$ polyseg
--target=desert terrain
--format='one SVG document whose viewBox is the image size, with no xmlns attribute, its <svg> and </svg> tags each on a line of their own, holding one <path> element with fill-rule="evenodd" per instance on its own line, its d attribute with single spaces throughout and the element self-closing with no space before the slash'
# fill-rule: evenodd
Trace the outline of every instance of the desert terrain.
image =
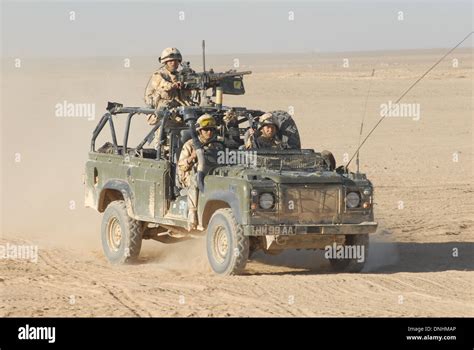
<svg viewBox="0 0 474 350">
<path fill-rule="evenodd" d="M 150 75 L 158 66 L 156 57 L 130 57 L 130 67 L 124 67 L 123 57 L 68 59 L 23 58 L 19 68 L 15 67 L 13 58 L 2 60 L 1 166 L 2 188 L 0 245 L 37 245 L 39 257 L 36 262 L 23 259 L 0 259 L 0 316 L 335 316 L 474 316 L 474 294 L 473 99 L 473 57 L 471 48 L 459 48 L 422 80 L 402 102 L 419 106 L 419 116 L 386 118 L 361 150 L 361 171 L 367 173 L 375 187 L 375 216 L 380 226 L 371 239 L 371 248 L 366 267 L 360 274 L 329 273 L 323 254 L 311 251 L 288 251 L 278 256 L 254 255 L 248 264 L 245 276 L 217 277 L 208 266 L 203 239 L 172 245 L 145 241 L 138 265 L 112 266 L 105 259 L 100 246 L 100 214 L 84 206 L 82 175 L 90 144 L 91 133 L 110 100 L 132 106 L 143 106 L 143 92 Z M 357 149 L 361 121 L 365 113 L 364 136 L 380 117 L 381 105 L 393 101 L 448 49 L 325 54 L 208 56 L 207 65 L 217 71 L 233 68 L 235 58 L 239 59 L 239 70 L 252 70 L 253 74 L 245 78 L 246 96 L 225 96 L 224 104 L 266 110 L 292 110 L 298 126 L 304 148 L 331 149 L 340 165 Z M 86 103 L 94 106 L 95 118 L 56 116 L 56 105 L 65 103 Z M 145 121 L 132 129 L 133 137 L 142 138 L 148 127 Z M 198 71 L 202 68 L 198 56 L 186 57 Z"/>
</svg>

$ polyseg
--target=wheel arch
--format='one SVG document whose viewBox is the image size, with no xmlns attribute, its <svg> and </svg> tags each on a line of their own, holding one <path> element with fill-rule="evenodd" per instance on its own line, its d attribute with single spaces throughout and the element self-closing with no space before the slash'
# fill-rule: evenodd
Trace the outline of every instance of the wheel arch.
<svg viewBox="0 0 474 350">
<path fill-rule="evenodd" d="M 231 209 L 238 223 L 239 224 L 243 224 L 244 220 L 240 206 L 240 204 L 235 193 L 228 191 L 221 191 L 219 192 L 214 192 L 209 195 L 206 195 L 206 202 L 202 210 L 200 223 L 203 227 L 207 227 L 212 216 L 218 209 L 227 208 Z"/>
<path fill-rule="evenodd" d="M 107 207 L 111 202 L 119 200 L 123 200 L 126 204 L 127 212 L 130 217 L 134 217 L 134 213 L 132 204 L 133 194 L 130 187 L 127 182 L 121 180 L 113 179 L 106 182 L 101 190 L 98 202 L 98 212 L 104 212 Z"/>
</svg>

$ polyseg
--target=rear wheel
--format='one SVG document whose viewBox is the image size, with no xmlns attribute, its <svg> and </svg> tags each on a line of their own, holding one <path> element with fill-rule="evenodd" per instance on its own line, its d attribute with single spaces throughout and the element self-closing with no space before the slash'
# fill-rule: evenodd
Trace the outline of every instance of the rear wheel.
<svg viewBox="0 0 474 350">
<path fill-rule="evenodd" d="M 130 263 L 136 260 L 139 255 L 142 243 L 142 235 L 143 231 L 141 222 L 129 217 L 124 200 L 111 202 L 105 210 L 102 223 L 101 232 L 102 247 L 107 258 L 112 264 L 119 264 Z"/>
<path fill-rule="evenodd" d="M 208 259 L 212 269 L 217 273 L 223 275 L 235 275 L 243 272 L 249 256 L 249 238 L 244 235 L 242 225 L 239 225 L 231 209 L 227 208 L 217 210 L 211 217 L 207 231 L 207 251 Z"/>
<path fill-rule="evenodd" d="M 335 272 L 351 272 L 353 273 L 360 272 L 363 268 L 367 259 L 369 251 L 369 234 L 358 234 L 354 235 L 347 235 L 345 240 L 344 247 L 351 246 L 353 247 L 352 252 L 358 252 L 363 253 L 363 260 L 362 257 L 349 259 L 341 258 L 337 258 L 329 259 L 331 270 Z"/>
</svg>

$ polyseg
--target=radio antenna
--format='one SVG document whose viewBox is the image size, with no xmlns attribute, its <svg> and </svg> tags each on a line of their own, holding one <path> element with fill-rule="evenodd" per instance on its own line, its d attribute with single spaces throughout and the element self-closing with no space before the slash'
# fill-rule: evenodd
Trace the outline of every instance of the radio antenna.
<svg viewBox="0 0 474 350">
<path fill-rule="evenodd" d="M 363 140 L 359 145 L 355 152 L 349 160 L 345 167 L 345 171 L 348 172 L 348 167 L 351 162 L 355 156 L 359 153 L 359 151 L 373 132 L 375 130 L 391 111 L 394 105 L 397 105 L 408 92 L 415 86 L 432 70 L 443 60 L 452 52 L 471 36 L 474 32 L 471 32 L 445 54 L 436 62 L 424 73 L 413 83 L 407 88 L 390 108 L 386 113 L 384 113 L 378 121 Z"/>
<path fill-rule="evenodd" d="M 207 100 L 207 93 L 206 91 L 204 79 L 202 79 L 201 94 L 200 101 L 201 99 L 200 105 L 203 106 L 207 105 L 208 101 Z M 203 67 L 203 71 L 204 75 L 206 73 L 205 56 L 205 40 L 202 40 L 202 51 Z"/>
<path fill-rule="evenodd" d="M 369 86 L 367 94 L 365 101 L 364 112 L 363 117 L 361 122 L 360 131 L 359 135 L 358 146 L 360 145 L 363 131 L 364 122 L 366 114 L 368 101 L 370 95 L 373 78 L 375 73 L 375 69 L 372 70 L 371 79 L 369 83 Z M 361 172 L 360 171 L 360 167 L 359 169 L 360 163 L 359 152 L 358 150 L 356 159 L 357 173 Z"/>
<path fill-rule="evenodd" d="M 203 68 L 203 72 L 206 72 L 205 57 L 205 40 L 202 40 L 202 52 Z"/>
</svg>

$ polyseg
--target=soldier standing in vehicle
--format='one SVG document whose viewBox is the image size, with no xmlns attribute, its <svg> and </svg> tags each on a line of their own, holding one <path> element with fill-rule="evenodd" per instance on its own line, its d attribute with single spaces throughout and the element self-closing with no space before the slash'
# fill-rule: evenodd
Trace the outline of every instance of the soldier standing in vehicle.
<svg viewBox="0 0 474 350">
<path fill-rule="evenodd" d="M 182 56 L 179 50 L 175 48 L 165 48 L 162 53 L 158 61 L 164 65 L 160 69 L 153 73 L 147 85 L 144 98 L 147 105 L 154 108 L 167 107 L 171 108 L 186 105 L 192 105 L 191 92 L 188 90 L 182 89 L 182 84 L 178 80 L 178 68 L 182 60 Z"/>
<path fill-rule="evenodd" d="M 159 58 L 159 62 L 164 65 L 152 75 L 146 87 L 144 99 L 146 104 L 151 107 L 157 109 L 163 107 L 173 108 L 175 107 L 192 105 L 191 91 L 182 89 L 182 84 L 178 80 L 178 68 L 182 60 L 182 56 L 179 50 L 175 48 L 165 48 Z M 179 116 L 173 115 L 168 122 L 168 126 L 184 126 L 183 121 Z M 156 125 L 159 121 L 155 114 L 150 114 L 147 119 L 148 125 Z M 160 131 L 160 127 L 156 132 L 151 145 L 156 149 L 158 145 L 158 138 Z"/>
<path fill-rule="evenodd" d="M 178 162 L 178 177 L 182 186 L 187 189 L 188 195 L 188 225 L 189 230 L 196 229 L 198 223 L 197 216 L 197 203 L 198 193 L 196 177 L 196 169 L 198 160 L 196 150 L 192 138 L 183 145 Z M 196 121 L 199 143 L 204 144 L 210 141 L 214 138 L 216 129 L 216 120 L 209 114 L 204 114 Z M 219 149 L 218 144 L 214 142 L 204 145 L 204 151 L 209 153 L 213 150 L 215 151 Z M 204 171 L 206 174 L 208 164 L 204 164 Z"/>
<path fill-rule="evenodd" d="M 271 113 L 264 113 L 260 118 L 257 132 L 261 135 L 256 136 L 256 133 L 254 129 L 249 129 L 248 136 L 247 140 L 245 145 L 246 149 L 250 149 L 254 148 L 261 149 L 283 149 L 283 145 L 281 141 L 277 138 L 278 127 Z"/>
</svg>

